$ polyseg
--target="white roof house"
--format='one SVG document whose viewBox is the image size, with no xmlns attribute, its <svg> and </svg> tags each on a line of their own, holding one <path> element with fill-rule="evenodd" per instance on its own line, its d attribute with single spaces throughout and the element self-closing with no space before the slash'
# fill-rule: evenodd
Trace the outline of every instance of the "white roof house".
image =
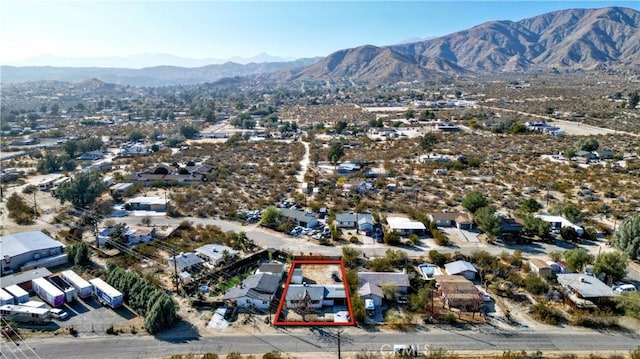
<svg viewBox="0 0 640 359">
<path fill-rule="evenodd" d="M 131 210 L 164 211 L 168 202 L 169 204 L 169 200 L 165 198 L 152 196 L 146 197 L 141 196 L 130 199 L 127 203 L 131 206 Z"/>
<path fill-rule="evenodd" d="M 422 231 L 427 230 L 425 226 L 422 222 L 414 221 L 408 218 L 402 217 L 387 217 L 387 221 L 389 228 L 393 231 L 397 231 L 402 233 L 411 232 Z"/>
<path fill-rule="evenodd" d="M 445 269 L 448 275 L 461 275 L 470 280 L 474 279 L 476 274 L 478 271 L 472 263 L 462 260 L 451 262 L 445 264 Z"/>
<path fill-rule="evenodd" d="M 574 228 L 577 234 L 581 236 L 584 232 L 584 229 L 581 227 L 576 225 L 565 218 L 561 216 L 555 215 L 543 214 L 539 214 L 534 216 L 539 218 L 546 222 L 551 223 L 554 228 L 566 227 L 570 227 Z"/>
<path fill-rule="evenodd" d="M 238 251 L 234 250 L 230 247 L 222 245 L 214 244 L 207 244 L 202 246 L 195 249 L 196 254 L 206 259 L 210 262 L 217 265 L 223 261 L 226 252 L 229 257 L 235 257 L 238 253 Z"/>
<path fill-rule="evenodd" d="M 33 268 L 51 266 L 68 262 L 64 251 L 65 245 L 40 231 L 29 231 L 0 236 L 0 274 L 5 275 L 20 270 L 23 266 L 28 265 Z"/>
</svg>

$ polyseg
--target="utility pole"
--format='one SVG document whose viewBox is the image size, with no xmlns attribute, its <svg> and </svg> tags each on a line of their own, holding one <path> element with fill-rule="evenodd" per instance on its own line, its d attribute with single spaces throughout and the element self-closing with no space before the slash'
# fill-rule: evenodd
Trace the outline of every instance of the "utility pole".
<svg viewBox="0 0 640 359">
<path fill-rule="evenodd" d="M 337 337 L 338 355 L 338 359 L 341 359 L 341 342 L 340 338 L 341 330 L 338 330 L 337 333 Z"/>
<path fill-rule="evenodd" d="M 38 217 L 36 201 L 36 193 L 34 190 L 33 195 L 34 211 L 34 217 L 36 218 Z"/>
<path fill-rule="evenodd" d="M 177 294 L 179 294 L 179 279 L 177 269 L 177 256 L 174 250 L 173 255 L 174 253 L 173 259 L 174 257 L 174 271 L 175 289 Z"/>
</svg>

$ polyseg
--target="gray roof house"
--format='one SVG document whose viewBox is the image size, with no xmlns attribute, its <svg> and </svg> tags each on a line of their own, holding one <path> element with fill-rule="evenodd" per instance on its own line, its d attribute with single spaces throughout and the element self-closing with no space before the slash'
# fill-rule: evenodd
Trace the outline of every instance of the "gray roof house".
<svg viewBox="0 0 640 359">
<path fill-rule="evenodd" d="M 42 267 L 51 267 L 69 262 L 67 256 L 64 252 L 65 245 L 40 231 L 29 231 L 0 236 L 0 275 L 3 276 L 14 272 Z"/>
<path fill-rule="evenodd" d="M 461 275 L 470 280 L 474 280 L 478 271 L 472 263 L 462 260 L 451 262 L 445 264 L 445 269 L 448 275 Z"/>
<path fill-rule="evenodd" d="M 392 284 L 396 286 L 397 293 L 402 294 L 406 294 L 409 286 L 410 286 L 408 275 L 406 273 L 386 272 L 358 272 L 359 283 L 358 294 L 364 299 L 373 299 L 375 305 L 380 306 L 384 297 L 382 286 L 386 284 Z"/>
<path fill-rule="evenodd" d="M 196 265 L 203 263 L 203 260 L 194 253 L 189 252 L 187 253 L 181 253 L 168 259 L 169 264 L 170 268 L 174 268 L 174 261 L 176 266 L 179 271 L 187 271 Z"/>
<path fill-rule="evenodd" d="M 315 215 L 311 213 L 303 211 L 286 208 L 281 208 L 280 213 L 285 217 L 293 220 L 297 225 L 309 228 L 313 228 L 318 225 L 318 221 Z"/>
<path fill-rule="evenodd" d="M 281 276 L 264 273 L 258 273 L 248 277 L 239 285 L 228 290 L 223 297 L 223 300 L 228 301 L 235 302 L 238 307 L 243 308 L 253 308 L 261 310 L 267 310 L 272 300 L 280 285 Z"/>
<path fill-rule="evenodd" d="M 227 256 L 231 257 L 235 257 L 238 253 L 238 251 L 234 250 L 230 247 L 222 245 L 214 244 L 207 244 L 202 246 L 195 249 L 196 254 L 201 257 L 207 260 L 215 265 L 222 263 L 225 257 L 225 250 Z"/>
<path fill-rule="evenodd" d="M 355 228 L 357 222 L 360 231 L 372 231 L 374 223 L 373 216 L 368 213 L 341 213 L 336 215 L 336 226 L 339 228 Z"/>
<path fill-rule="evenodd" d="M 595 277 L 589 276 L 585 274 L 575 273 L 567 273 L 565 274 L 557 274 L 557 279 L 567 294 L 569 299 L 579 308 L 591 308 L 595 307 L 595 303 L 605 300 L 613 296 L 613 289 Z"/>
<path fill-rule="evenodd" d="M 257 269 L 256 274 L 259 273 L 266 273 L 270 274 L 277 275 L 280 277 L 282 277 L 284 273 L 284 264 L 283 264 L 279 262 L 269 262 L 259 265 L 261 266 Z"/>
</svg>

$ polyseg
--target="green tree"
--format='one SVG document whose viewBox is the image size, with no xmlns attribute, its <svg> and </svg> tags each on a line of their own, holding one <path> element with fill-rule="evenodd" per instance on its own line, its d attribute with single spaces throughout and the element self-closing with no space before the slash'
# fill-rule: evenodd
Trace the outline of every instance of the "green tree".
<svg viewBox="0 0 640 359">
<path fill-rule="evenodd" d="M 336 122 L 335 129 L 336 133 L 341 134 L 346 128 L 348 124 L 347 123 L 345 120 L 340 120 Z"/>
<path fill-rule="evenodd" d="M 188 139 L 193 139 L 198 132 L 198 131 L 194 126 L 190 125 L 183 125 L 182 127 L 181 125 L 180 131 L 181 135 Z"/>
<path fill-rule="evenodd" d="M 581 211 L 576 207 L 572 205 L 569 205 L 563 208 L 563 216 L 568 220 L 573 223 L 580 223 L 584 217 L 584 213 Z"/>
<path fill-rule="evenodd" d="M 137 130 L 133 130 L 129 135 L 128 137 L 129 141 L 137 142 L 138 141 L 144 139 L 145 136 L 139 131 Z"/>
<path fill-rule="evenodd" d="M 541 206 L 536 200 L 532 198 L 528 198 L 528 199 L 524 201 L 520 208 L 523 212 L 528 213 L 533 213 L 538 211 L 541 207 Z"/>
<path fill-rule="evenodd" d="M 350 268 L 354 268 L 358 266 L 359 257 L 361 256 L 362 252 L 359 250 L 353 247 L 349 246 L 343 246 L 342 249 L 342 259 L 345 264 Z"/>
<path fill-rule="evenodd" d="M 270 228 L 274 228 L 278 223 L 279 219 L 281 215 L 280 211 L 274 206 L 268 206 L 264 211 L 261 218 L 261 224 L 265 226 Z"/>
<path fill-rule="evenodd" d="M 404 115 L 406 119 L 413 119 L 415 115 L 415 111 L 412 109 L 410 108 L 405 111 Z"/>
<path fill-rule="evenodd" d="M 51 115 L 53 115 L 55 116 L 59 114 L 60 107 L 59 106 L 57 103 L 54 103 L 51 107 L 50 111 Z"/>
<path fill-rule="evenodd" d="M 609 284 L 622 280 L 627 275 L 627 256 L 621 252 L 615 251 L 598 255 L 594 264 L 593 270 L 596 275 L 605 274 L 605 281 Z"/>
<path fill-rule="evenodd" d="M 433 146 L 437 143 L 438 139 L 438 137 L 434 134 L 430 132 L 420 137 L 420 145 L 423 150 L 427 151 L 431 151 L 433 150 Z"/>
<path fill-rule="evenodd" d="M 501 227 L 502 219 L 498 216 L 497 216 L 494 208 L 489 206 L 484 206 L 476 210 L 474 214 L 474 221 L 478 224 L 478 228 L 483 232 L 487 234 L 490 238 L 494 238 L 501 233 Z"/>
<path fill-rule="evenodd" d="M 580 148 L 581 150 L 590 152 L 595 151 L 599 148 L 599 143 L 595 138 L 591 138 L 591 137 L 586 139 L 580 143 Z"/>
<path fill-rule="evenodd" d="M 335 164 L 343 157 L 344 153 L 343 147 L 341 142 L 337 141 L 336 142 L 332 142 L 329 148 L 328 155 L 328 160 L 333 163 Z"/>
<path fill-rule="evenodd" d="M 637 106 L 640 101 L 640 96 L 638 93 L 638 91 L 633 91 L 635 92 L 630 92 L 628 95 L 628 108 L 633 109 Z"/>
<path fill-rule="evenodd" d="M 424 285 L 414 294 L 409 295 L 409 307 L 413 312 L 418 313 L 422 313 L 426 310 L 431 300 L 433 289 L 428 285 Z"/>
<path fill-rule="evenodd" d="M 387 232 L 385 230 L 384 237 L 384 242 L 389 245 L 399 245 L 401 242 L 401 237 L 399 233 L 396 231 L 392 230 Z"/>
<path fill-rule="evenodd" d="M 90 250 L 88 245 L 84 242 L 80 242 L 73 245 L 68 248 L 67 253 L 69 259 L 73 265 L 85 266 L 91 263 L 90 260 Z"/>
<path fill-rule="evenodd" d="M 356 294 L 357 295 L 352 295 L 351 298 L 352 312 L 354 317 L 354 321 L 355 321 L 360 324 L 364 324 L 366 317 L 366 312 L 364 304 L 364 299 L 358 295 Z"/>
<path fill-rule="evenodd" d="M 94 170 L 94 171 L 79 172 L 68 181 L 57 186 L 57 194 L 62 203 L 69 201 L 75 206 L 79 206 L 83 207 L 93 203 L 96 199 L 105 189 L 105 185 L 102 179 L 100 172 Z"/>
<path fill-rule="evenodd" d="M 536 235 L 541 238 L 548 237 L 551 231 L 551 223 L 545 221 L 539 218 L 531 216 L 532 215 L 528 215 L 523 218 L 524 222 L 524 231 L 530 234 Z"/>
<path fill-rule="evenodd" d="M 587 264 L 593 263 L 595 257 L 589 253 L 585 250 L 581 248 L 577 248 L 564 252 L 564 257 L 568 268 L 573 272 L 582 272 L 583 268 Z"/>
<path fill-rule="evenodd" d="M 144 322 L 145 327 L 149 333 L 154 334 L 170 327 L 176 319 L 176 306 L 172 299 L 166 293 L 161 293 L 162 295 L 158 297 L 146 314 Z"/>
<path fill-rule="evenodd" d="M 636 214 L 623 221 L 613 235 L 611 243 L 613 247 L 623 252 L 630 258 L 634 260 L 640 259 L 640 214 Z"/>
<path fill-rule="evenodd" d="M 384 299 L 388 301 L 393 302 L 396 300 L 397 292 L 397 284 L 392 282 L 388 282 L 390 283 L 382 283 L 380 287 L 383 293 Z"/>
<path fill-rule="evenodd" d="M 463 198 L 462 202 L 462 206 L 471 213 L 474 214 L 480 208 L 488 206 L 488 202 L 484 195 L 476 191 L 474 191 L 469 193 Z"/>
</svg>

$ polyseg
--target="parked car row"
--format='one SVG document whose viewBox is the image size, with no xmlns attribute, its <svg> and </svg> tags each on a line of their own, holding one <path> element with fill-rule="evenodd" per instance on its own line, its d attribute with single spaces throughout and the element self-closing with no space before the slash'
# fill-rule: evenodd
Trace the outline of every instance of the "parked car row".
<svg viewBox="0 0 640 359">
<path fill-rule="evenodd" d="M 307 228 L 299 226 L 293 227 L 295 228 L 288 233 L 294 236 L 299 236 L 304 235 L 312 237 L 314 239 L 329 238 L 331 234 L 329 228 L 325 226 L 321 223 L 320 225 L 314 228 Z"/>
</svg>

